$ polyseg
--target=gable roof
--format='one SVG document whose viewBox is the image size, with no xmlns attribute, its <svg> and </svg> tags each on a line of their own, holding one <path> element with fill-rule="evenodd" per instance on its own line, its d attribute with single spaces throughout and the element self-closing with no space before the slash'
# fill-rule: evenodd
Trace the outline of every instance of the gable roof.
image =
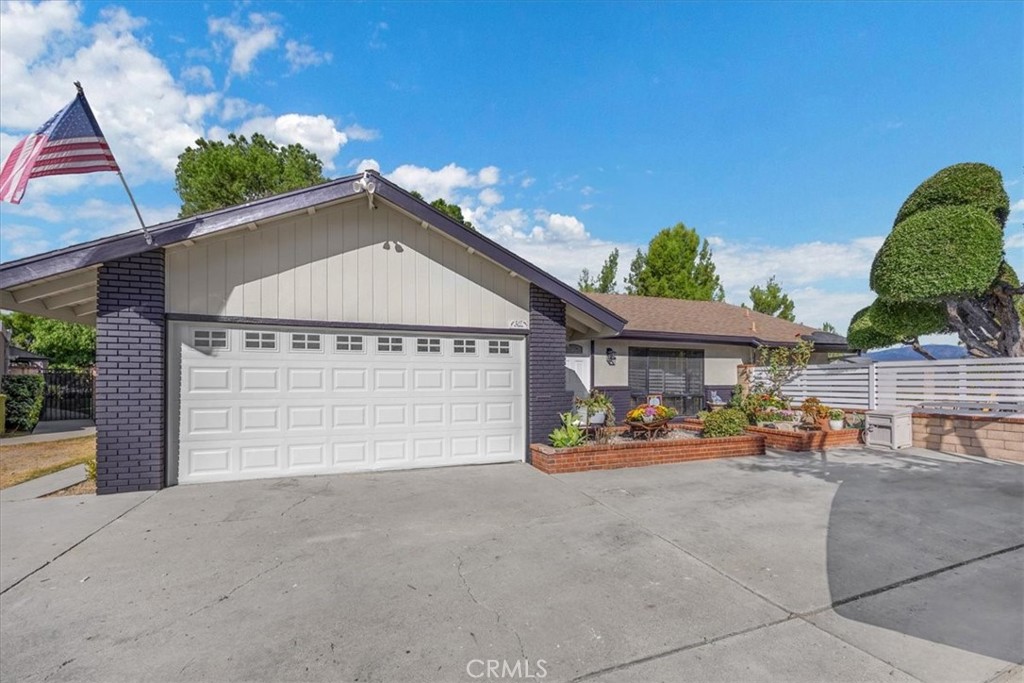
<svg viewBox="0 0 1024 683">
<path fill-rule="evenodd" d="M 149 243 L 141 229 L 88 242 L 5 263 L 0 264 L 0 290 L 8 291 L 37 281 L 50 279 L 111 261 L 213 234 L 297 213 L 362 194 L 364 190 L 356 183 L 364 174 L 355 174 L 321 184 L 240 205 L 163 223 L 147 228 L 154 243 Z M 626 320 L 482 234 L 465 226 L 373 171 L 369 171 L 376 186 L 374 195 L 438 230 L 558 298 L 617 333 L 623 328 Z"/>
<path fill-rule="evenodd" d="M 723 302 L 687 300 L 619 294 L 604 294 L 590 293 L 589 297 L 628 320 L 620 336 L 626 338 L 638 338 L 714 342 L 757 346 L 766 345 L 794 345 L 801 339 L 808 339 L 821 348 L 846 349 L 846 338 Z"/>
</svg>

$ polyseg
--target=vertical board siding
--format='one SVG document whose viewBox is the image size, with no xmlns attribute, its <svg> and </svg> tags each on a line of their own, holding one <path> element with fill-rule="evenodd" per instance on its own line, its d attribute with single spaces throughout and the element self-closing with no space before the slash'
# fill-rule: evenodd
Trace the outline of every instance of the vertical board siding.
<svg viewBox="0 0 1024 683">
<path fill-rule="evenodd" d="M 949 401 L 976 402 L 1024 402 L 1024 358 L 997 358 L 993 359 L 967 359 L 936 361 L 910 361 L 880 362 L 865 366 L 843 365 L 810 366 L 782 390 L 797 402 L 814 395 L 827 404 L 845 408 L 913 407 L 926 402 Z M 763 375 L 763 369 L 755 369 L 755 381 Z"/>
<path fill-rule="evenodd" d="M 167 312 L 248 317 L 508 329 L 512 320 L 529 320 L 530 283 L 476 254 L 471 254 L 461 245 L 385 206 L 372 211 L 364 203 L 354 202 L 271 223 L 253 231 L 243 231 L 167 250 Z"/>
</svg>

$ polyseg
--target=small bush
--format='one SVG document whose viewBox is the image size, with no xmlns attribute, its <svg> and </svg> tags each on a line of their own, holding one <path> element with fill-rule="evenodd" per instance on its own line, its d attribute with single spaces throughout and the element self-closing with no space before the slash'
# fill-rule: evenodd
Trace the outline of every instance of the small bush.
<svg viewBox="0 0 1024 683">
<path fill-rule="evenodd" d="M 0 384 L 0 388 L 6 396 L 6 427 L 12 430 L 28 432 L 34 429 L 39 420 L 44 401 L 44 378 L 40 375 L 5 375 Z"/>
<path fill-rule="evenodd" d="M 702 435 L 705 438 L 736 436 L 744 434 L 748 421 L 744 412 L 738 409 L 726 408 L 709 414 L 704 420 Z"/>
<path fill-rule="evenodd" d="M 565 448 L 583 445 L 586 441 L 586 430 L 577 422 L 578 418 L 576 414 L 572 412 L 568 412 L 560 415 L 562 426 L 554 430 L 549 436 L 549 440 L 552 446 L 556 448 Z"/>
<path fill-rule="evenodd" d="M 5 433 L 6 411 L 6 397 L 4 394 L 0 394 L 0 435 L 3 435 Z"/>
<path fill-rule="evenodd" d="M 97 477 L 97 460 L 94 458 L 85 463 L 86 472 L 89 479 L 95 481 Z"/>
</svg>

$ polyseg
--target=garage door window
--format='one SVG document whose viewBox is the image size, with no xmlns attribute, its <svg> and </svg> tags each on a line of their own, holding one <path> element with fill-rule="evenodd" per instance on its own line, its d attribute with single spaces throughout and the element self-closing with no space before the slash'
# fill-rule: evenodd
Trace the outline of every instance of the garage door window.
<svg viewBox="0 0 1024 683">
<path fill-rule="evenodd" d="M 457 354 L 476 354 L 476 341 L 468 339 L 454 339 L 453 351 Z"/>
<path fill-rule="evenodd" d="M 506 340 L 491 340 L 488 344 L 488 350 L 490 354 L 506 355 L 510 354 L 510 342 Z"/>
<path fill-rule="evenodd" d="M 439 354 L 441 351 L 441 342 L 440 338 L 417 338 L 417 354 Z"/>
<path fill-rule="evenodd" d="M 198 349 L 228 349 L 228 338 L 226 330 L 195 330 L 193 334 L 193 346 Z"/>
<path fill-rule="evenodd" d="M 244 346 L 246 350 L 277 350 L 277 337 L 276 333 L 270 332 L 246 332 L 244 339 Z"/>
<path fill-rule="evenodd" d="M 321 334 L 305 333 L 293 333 L 291 336 L 291 346 L 292 350 L 303 351 L 321 351 Z"/>
<path fill-rule="evenodd" d="M 403 341 L 401 337 L 378 337 L 377 348 L 378 352 L 393 353 L 401 353 L 403 349 Z"/>
<path fill-rule="evenodd" d="M 336 351 L 347 352 L 363 352 L 363 336 L 347 335 L 336 335 L 335 339 L 336 343 Z"/>
</svg>

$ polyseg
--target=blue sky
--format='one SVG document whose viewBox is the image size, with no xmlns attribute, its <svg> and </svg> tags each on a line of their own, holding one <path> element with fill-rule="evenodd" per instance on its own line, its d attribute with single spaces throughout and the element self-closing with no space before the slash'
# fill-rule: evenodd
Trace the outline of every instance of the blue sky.
<svg viewBox="0 0 1024 683">
<path fill-rule="evenodd" d="M 903 199 L 920 181 L 951 162 L 982 161 L 1001 169 L 1016 211 L 1007 230 L 1009 258 L 1024 271 L 1022 3 L 507 3 L 45 3 L 3 3 L 0 13 L 0 153 L 74 97 L 73 80 L 80 80 L 149 222 L 171 219 L 178 210 L 172 175 L 176 155 L 196 137 L 260 131 L 281 142 L 301 142 L 319 153 L 333 177 L 372 164 L 407 188 L 458 202 L 483 231 L 571 283 L 581 267 L 596 269 L 612 247 L 621 248 L 624 273 L 633 252 L 658 230 L 681 220 L 712 241 L 729 302 L 741 303 L 751 285 L 776 275 L 796 300 L 798 319 L 816 325 L 828 319 L 843 331 L 852 313 L 873 299 L 866 282 L 870 263 Z M 0 205 L 0 258 L 7 260 L 133 227 L 133 214 L 112 174 L 33 180 L 21 206 Z"/>
</svg>

